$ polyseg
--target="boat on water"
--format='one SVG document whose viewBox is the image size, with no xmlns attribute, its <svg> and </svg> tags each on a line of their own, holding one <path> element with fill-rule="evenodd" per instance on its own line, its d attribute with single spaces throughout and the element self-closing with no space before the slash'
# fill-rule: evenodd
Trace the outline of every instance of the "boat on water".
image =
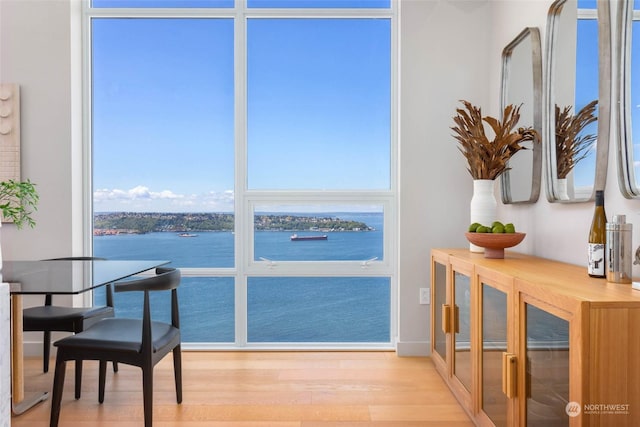
<svg viewBox="0 0 640 427">
<path fill-rule="evenodd" d="M 290 236 L 290 240 L 293 241 L 306 241 L 323 240 L 327 240 L 328 238 L 327 234 L 323 235 L 319 235 L 301 236 L 296 235 L 298 234 L 294 234 Z"/>
<path fill-rule="evenodd" d="M 177 236 L 182 237 L 195 237 L 199 236 L 197 234 L 185 233 L 181 233 Z"/>
</svg>

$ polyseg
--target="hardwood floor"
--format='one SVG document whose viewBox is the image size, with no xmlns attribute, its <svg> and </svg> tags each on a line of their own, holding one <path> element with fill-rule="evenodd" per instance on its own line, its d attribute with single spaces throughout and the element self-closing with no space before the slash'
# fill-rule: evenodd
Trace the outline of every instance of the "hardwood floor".
<svg viewBox="0 0 640 427">
<path fill-rule="evenodd" d="M 392 352 L 183 352 L 183 404 L 176 404 L 171 356 L 156 365 L 154 381 L 154 426 L 217 427 L 312 427 L 351 426 L 427 427 L 434 426 L 460 427 L 473 425 L 436 372 L 428 357 L 398 357 Z M 73 398 L 73 363 L 68 363 L 65 390 L 61 410 L 60 427 L 139 427 L 143 425 L 141 378 L 140 369 L 122 365 L 116 375 L 109 368 L 104 402 L 101 406 L 97 400 L 97 363 L 85 362 L 81 400 Z M 26 360 L 26 393 L 51 389 L 54 362 L 48 375 L 41 372 L 41 359 L 34 358 Z M 44 427 L 49 425 L 50 402 L 46 401 L 23 414 L 12 418 L 12 427 Z"/>
</svg>

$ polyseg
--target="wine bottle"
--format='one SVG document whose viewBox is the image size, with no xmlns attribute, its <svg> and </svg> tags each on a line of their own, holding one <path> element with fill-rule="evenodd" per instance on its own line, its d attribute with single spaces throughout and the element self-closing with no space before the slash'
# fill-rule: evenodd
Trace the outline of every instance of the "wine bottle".
<svg viewBox="0 0 640 427">
<path fill-rule="evenodd" d="M 607 220 L 604 205 L 604 192 L 598 189 L 595 196 L 595 209 L 589 234 L 588 245 L 588 274 L 592 277 L 605 277 L 606 273 L 605 264 L 606 228 Z"/>
</svg>

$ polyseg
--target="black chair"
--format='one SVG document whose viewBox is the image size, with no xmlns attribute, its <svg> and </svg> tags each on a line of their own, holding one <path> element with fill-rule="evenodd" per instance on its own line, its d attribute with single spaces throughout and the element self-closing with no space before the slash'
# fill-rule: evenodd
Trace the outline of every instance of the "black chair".
<svg viewBox="0 0 640 427">
<path fill-rule="evenodd" d="M 54 343 L 57 350 L 51 408 L 50 427 L 57 427 L 59 419 L 64 382 L 66 362 L 70 360 L 99 360 L 99 402 L 103 404 L 107 362 L 112 361 L 140 367 L 142 369 L 144 413 L 145 427 L 152 427 L 153 399 L 153 367 L 170 352 L 173 352 L 174 373 L 177 402 L 182 403 L 181 337 L 179 327 L 179 317 L 177 289 L 181 279 L 180 271 L 173 268 L 157 268 L 155 276 L 115 283 L 115 292 L 143 291 L 144 295 L 142 319 L 107 318 L 80 333 L 62 339 Z M 150 291 L 171 291 L 171 324 L 152 320 L 150 310 Z"/>
<path fill-rule="evenodd" d="M 90 307 L 73 307 L 52 305 L 52 294 L 45 294 L 45 305 L 32 307 L 23 310 L 23 330 L 29 332 L 44 332 L 43 343 L 43 372 L 48 372 L 51 346 L 51 331 L 77 333 L 81 332 L 102 319 L 115 316 L 111 286 L 109 284 L 106 289 L 106 306 Z M 80 360 L 76 365 L 76 398 L 80 397 L 82 369 L 82 364 Z M 88 257 L 67 257 L 46 260 L 44 261 L 69 260 L 100 260 L 104 258 Z M 114 371 L 117 372 L 117 364 L 114 363 Z"/>
</svg>

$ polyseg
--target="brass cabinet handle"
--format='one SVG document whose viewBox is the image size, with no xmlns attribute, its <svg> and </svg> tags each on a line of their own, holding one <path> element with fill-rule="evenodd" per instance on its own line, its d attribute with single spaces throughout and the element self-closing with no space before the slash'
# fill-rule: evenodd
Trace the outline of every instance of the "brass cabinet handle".
<svg viewBox="0 0 640 427">
<path fill-rule="evenodd" d="M 512 398 L 516 397 L 516 387 L 517 369 L 516 357 L 514 354 L 503 352 L 502 355 L 502 391 L 508 398 Z"/>
<path fill-rule="evenodd" d="M 459 333 L 459 307 L 456 305 L 454 305 L 453 310 L 454 311 L 453 318 L 453 328 L 455 334 Z"/>
<path fill-rule="evenodd" d="M 442 322 L 442 329 L 445 334 L 449 333 L 451 328 L 450 306 L 447 304 L 443 304 L 441 308 Z"/>
</svg>

